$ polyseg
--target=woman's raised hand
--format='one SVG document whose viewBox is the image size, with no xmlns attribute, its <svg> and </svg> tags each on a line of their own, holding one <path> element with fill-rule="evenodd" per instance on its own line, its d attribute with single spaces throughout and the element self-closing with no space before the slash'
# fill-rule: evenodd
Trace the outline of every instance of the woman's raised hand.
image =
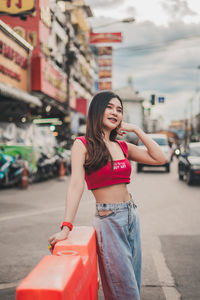
<svg viewBox="0 0 200 300">
<path fill-rule="evenodd" d="M 121 121 L 120 125 L 119 125 L 117 130 L 118 134 L 122 136 L 128 132 L 135 132 L 135 129 L 136 131 L 138 127 L 137 126 L 130 123 L 122 122 Z"/>
</svg>

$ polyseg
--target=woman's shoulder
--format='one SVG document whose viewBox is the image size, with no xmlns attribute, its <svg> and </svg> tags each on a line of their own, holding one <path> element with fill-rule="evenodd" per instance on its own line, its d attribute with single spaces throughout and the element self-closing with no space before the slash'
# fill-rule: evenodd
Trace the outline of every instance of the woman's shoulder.
<svg viewBox="0 0 200 300">
<path fill-rule="evenodd" d="M 75 138 L 75 142 L 76 140 L 80 140 L 86 147 L 86 145 L 87 144 L 85 136 L 79 136 Z"/>
<path fill-rule="evenodd" d="M 85 155 L 87 151 L 86 146 L 86 140 L 84 136 L 78 136 L 80 137 L 76 137 L 74 141 L 73 145 L 71 149 L 72 150 L 72 154 L 78 155 L 82 154 L 81 153 Z"/>
<path fill-rule="evenodd" d="M 117 141 L 120 145 L 126 155 L 128 154 L 128 147 L 127 143 L 123 140 L 117 140 Z"/>
<path fill-rule="evenodd" d="M 127 142 L 123 140 L 115 140 L 123 147 L 127 147 Z"/>
</svg>

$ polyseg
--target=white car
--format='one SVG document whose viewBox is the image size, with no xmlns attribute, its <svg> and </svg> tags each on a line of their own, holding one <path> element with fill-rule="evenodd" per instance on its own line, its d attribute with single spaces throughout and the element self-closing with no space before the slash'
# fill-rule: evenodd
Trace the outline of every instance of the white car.
<svg viewBox="0 0 200 300">
<path fill-rule="evenodd" d="M 151 165 L 139 163 L 137 163 L 137 172 L 141 172 L 143 167 L 147 166 L 150 167 L 154 167 L 158 166 L 158 167 L 162 166 L 165 167 L 166 171 L 166 172 L 170 172 L 171 153 L 171 149 L 169 145 L 167 136 L 164 134 L 148 134 L 148 136 L 150 136 L 161 148 L 167 157 L 168 161 L 163 165 Z M 138 146 L 142 148 L 146 148 L 142 142 L 140 140 Z"/>
</svg>

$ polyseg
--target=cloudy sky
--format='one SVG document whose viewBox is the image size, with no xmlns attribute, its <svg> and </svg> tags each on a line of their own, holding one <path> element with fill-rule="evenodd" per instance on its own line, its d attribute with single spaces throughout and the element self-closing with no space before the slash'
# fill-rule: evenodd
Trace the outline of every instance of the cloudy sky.
<svg viewBox="0 0 200 300">
<path fill-rule="evenodd" d="M 169 124 L 170 120 L 184 119 L 192 113 L 192 115 L 200 111 L 200 69 L 197 68 L 200 66 L 200 0 L 194 0 L 94 0 L 87 0 L 85 1 L 92 9 L 94 16 L 89 21 L 95 32 L 116 32 L 121 31 L 123 35 L 123 42 L 120 44 L 111 44 L 114 48 L 113 63 L 113 87 L 116 89 L 127 85 L 128 77 L 132 77 L 135 90 L 137 90 L 149 101 L 151 93 L 159 96 L 164 96 L 166 100 L 165 104 L 156 104 L 152 111 L 152 116 L 162 115 L 165 120 L 165 124 Z M 133 17 L 137 20 L 133 24 L 115 23 L 114 22 L 128 17 Z M 112 23 L 112 25 L 100 26 Z"/>
</svg>

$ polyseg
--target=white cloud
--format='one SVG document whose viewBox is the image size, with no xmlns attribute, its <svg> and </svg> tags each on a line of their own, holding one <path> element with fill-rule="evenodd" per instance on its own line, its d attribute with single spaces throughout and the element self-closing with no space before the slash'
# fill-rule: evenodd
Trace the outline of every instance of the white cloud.
<svg viewBox="0 0 200 300">
<path fill-rule="evenodd" d="M 153 1 L 139 0 L 122 0 L 123 7 L 118 3 L 112 14 L 108 14 L 105 2 L 105 8 L 98 8 L 97 12 L 99 16 L 104 13 L 104 17 L 99 17 L 90 21 L 94 24 L 98 24 L 112 23 L 120 10 L 121 12 L 121 18 L 129 13 L 136 16 L 136 22 L 132 24 L 114 24 L 104 28 L 99 28 L 98 31 L 112 32 L 122 31 L 123 35 L 123 44 L 112 44 L 114 49 L 113 58 L 113 88 L 117 89 L 127 84 L 128 77 L 132 75 L 135 89 L 140 91 L 148 100 L 153 92 L 158 96 L 162 96 L 166 97 L 166 104 L 159 104 L 153 109 L 154 113 L 162 113 L 166 120 L 181 118 L 185 118 L 185 104 L 188 110 L 188 102 L 200 83 L 200 70 L 196 69 L 200 65 L 199 56 L 200 48 L 199 21 L 200 1 L 190 0 L 177 0 L 161 1 L 157 0 Z M 200 105 L 196 105 L 196 113 L 200 109 Z M 112 15 L 112 18 L 107 16 Z M 161 23 L 160 19 L 164 20 Z"/>
<path fill-rule="evenodd" d="M 178 19 L 179 20 L 186 16 L 195 16 L 198 14 L 188 6 L 188 2 L 185 0 L 168 0 L 168 2 L 167 2 L 164 0 L 161 3 L 161 5 L 168 14 L 172 20 Z"/>
<path fill-rule="evenodd" d="M 126 17 L 136 17 L 138 22 L 143 22 L 147 20 L 151 21 L 158 25 L 167 25 L 170 21 L 179 20 L 183 20 L 187 23 L 191 23 L 193 22 L 198 23 L 200 15 L 200 1 L 194 0 L 155 0 L 151 1 L 143 0 L 104 0 L 85 0 L 86 4 L 90 5 L 96 17 L 106 17 L 111 18 L 122 19 Z"/>
<path fill-rule="evenodd" d="M 125 1 L 119 0 L 88 0 L 86 1 L 85 2 L 93 9 L 94 13 L 95 11 L 98 15 L 98 11 L 99 12 L 106 9 L 107 10 L 115 10 L 119 7 L 123 5 Z"/>
</svg>

